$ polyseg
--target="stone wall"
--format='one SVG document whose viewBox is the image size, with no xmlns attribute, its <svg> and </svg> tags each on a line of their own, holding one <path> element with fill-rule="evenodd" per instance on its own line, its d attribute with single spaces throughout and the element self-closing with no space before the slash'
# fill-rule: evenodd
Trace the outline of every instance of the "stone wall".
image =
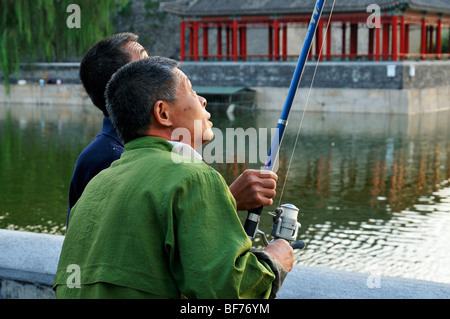
<svg viewBox="0 0 450 319">
<path fill-rule="evenodd" d="M 347 89 L 419 89 L 443 87 L 450 87 L 450 61 L 434 62 L 322 62 L 318 64 L 317 71 L 313 87 L 318 88 Z M 201 86 L 227 86 L 262 87 L 289 87 L 296 66 L 296 62 L 183 62 L 180 67 L 191 79 L 194 85 Z M 53 79 L 61 79 L 63 83 L 80 84 L 79 75 L 79 63 L 37 63 L 33 65 L 22 65 L 19 78 L 32 83 L 38 83 L 44 72 L 50 73 Z M 307 62 L 299 87 L 310 87 L 316 64 Z"/>
<path fill-rule="evenodd" d="M 322 62 L 318 64 L 315 80 L 313 84 L 313 88 L 352 89 L 418 89 L 450 86 L 450 61 L 440 62 Z M 242 63 L 230 62 L 183 62 L 181 67 L 195 85 L 263 87 L 289 87 L 296 66 L 295 62 L 246 62 Z M 307 63 L 299 87 L 310 87 L 316 65 L 315 63 Z M 414 69 L 414 74 L 409 72 Z"/>
<path fill-rule="evenodd" d="M 180 35 L 179 31 L 180 27 L 179 23 L 180 19 L 176 16 L 165 12 L 159 9 L 159 4 L 165 2 L 171 2 L 175 0 L 151 0 L 131 0 L 128 8 L 116 17 L 114 22 L 115 26 L 115 32 L 133 32 L 139 36 L 139 41 L 146 49 L 149 55 L 156 55 L 179 59 L 180 53 Z"/>
<path fill-rule="evenodd" d="M 302 110 L 308 97 L 308 111 L 368 113 L 412 114 L 450 109 L 450 61 L 442 62 L 428 62 L 323 62 L 319 64 L 311 93 L 309 90 L 315 69 L 315 63 L 307 63 L 294 103 L 297 110 Z M 226 87 L 235 86 L 251 88 L 256 91 L 256 104 L 260 109 L 281 110 L 297 63 L 285 62 L 183 62 L 180 67 L 190 78 L 194 86 L 213 86 Z M 20 78 L 27 80 L 28 85 L 23 86 L 13 85 L 9 96 L 5 95 L 5 90 L 0 87 L 0 102 L 7 103 L 68 104 L 87 104 L 91 103 L 79 81 L 79 63 L 40 63 L 32 66 L 24 65 L 20 72 Z M 50 73 L 53 79 L 62 79 L 63 86 L 50 85 L 41 86 L 37 84 L 44 71 Z"/>
</svg>

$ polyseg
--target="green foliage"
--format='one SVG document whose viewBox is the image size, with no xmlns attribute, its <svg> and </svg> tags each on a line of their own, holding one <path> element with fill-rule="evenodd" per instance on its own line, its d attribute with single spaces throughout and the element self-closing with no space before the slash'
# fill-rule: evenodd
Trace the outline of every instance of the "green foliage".
<svg viewBox="0 0 450 319">
<path fill-rule="evenodd" d="M 111 21 L 111 15 L 115 14 L 118 9 L 126 4 L 126 0 L 0 0 L 0 72 L 3 72 L 5 84 L 8 90 L 9 84 L 9 76 L 14 73 L 18 73 L 20 62 L 49 61 L 59 61 L 68 56 L 80 56 L 97 41 L 113 32 L 113 25 Z M 70 4 L 78 4 L 81 10 L 80 19 L 82 28 L 69 28 L 66 21 L 73 12 L 66 10 Z"/>
</svg>

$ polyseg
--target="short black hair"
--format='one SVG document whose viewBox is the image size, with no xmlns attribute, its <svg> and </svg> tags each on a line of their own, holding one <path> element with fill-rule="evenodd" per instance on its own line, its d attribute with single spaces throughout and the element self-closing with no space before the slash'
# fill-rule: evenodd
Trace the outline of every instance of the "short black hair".
<svg viewBox="0 0 450 319">
<path fill-rule="evenodd" d="M 101 110 L 105 116 L 108 116 L 104 94 L 106 86 L 112 75 L 131 60 L 131 55 L 125 50 L 124 46 L 130 42 L 137 42 L 138 36 L 132 33 L 124 32 L 112 35 L 99 41 L 88 50 L 83 57 L 80 64 L 80 79 L 93 104 Z"/>
<path fill-rule="evenodd" d="M 179 83 L 179 79 L 174 69 L 179 66 L 179 62 L 174 60 L 162 57 L 155 56 L 131 62 L 120 69 L 112 78 L 107 85 L 105 94 L 107 111 L 109 112 L 112 123 L 121 139 L 126 143 L 136 138 L 144 136 L 150 127 L 151 117 L 155 103 L 160 100 L 171 102 L 176 101 Z"/>
</svg>

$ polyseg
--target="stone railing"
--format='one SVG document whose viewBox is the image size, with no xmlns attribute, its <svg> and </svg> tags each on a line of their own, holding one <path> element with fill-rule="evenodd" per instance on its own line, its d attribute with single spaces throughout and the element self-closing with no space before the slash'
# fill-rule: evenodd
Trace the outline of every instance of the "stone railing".
<svg viewBox="0 0 450 319">
<path fill-rule="evenodd" d="M 297 265 L 288 275 L 278 295 L 280 299 L 371 299 L 429 299 L 446 299 L 450 298 L 450 284 L 437 283 L 417 280 L 379 276 L 323 268 L 307 267 Z M 53 235 L 0 229 L 0 299 L 46 299 L 55 298 L 52 286 L 64 237 L 59 235 Z"/>
</svg>

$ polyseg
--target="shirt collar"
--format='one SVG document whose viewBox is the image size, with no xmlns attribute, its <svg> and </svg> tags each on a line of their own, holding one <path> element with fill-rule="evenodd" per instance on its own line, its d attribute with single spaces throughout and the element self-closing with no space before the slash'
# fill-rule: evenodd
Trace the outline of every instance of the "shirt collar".
<svg viewBox="0 0 450 319">
<path fill-rule="evenodd" d="M 104 117 L 103 119 L 102 134 L 104 134 L 110 136 L 115 139 L 118 143 L 123 146 L 123 143 L 119 137 L 109 117 Z"/>
<path fill-rule="evenodd" d="M 174 148 L 180 155 L 188 157 L 197 160 L 202 161 L 203 159 L 201 154 L 200 154 L 194 149 L 189 145 L 181 142 L 173 141 L 166 141 L 172 144 Z"/>
<path fill-rule="evenodd" d="M 158 137 L 148 136 L 137 138 L 129 142 L 125 146 L 125 150 L 131 150 L 143 148 L 155 148 L 172 152 L 175 154 L 178 154 L 187 158 L 193 159 L 195 163 L 200 162 L 203 160 L 202 156 L 189 145 L 181 142 L 171 141 L 166 140 Z M 179 161 L 178 157 L 175 161 Z"/>
</svg>

